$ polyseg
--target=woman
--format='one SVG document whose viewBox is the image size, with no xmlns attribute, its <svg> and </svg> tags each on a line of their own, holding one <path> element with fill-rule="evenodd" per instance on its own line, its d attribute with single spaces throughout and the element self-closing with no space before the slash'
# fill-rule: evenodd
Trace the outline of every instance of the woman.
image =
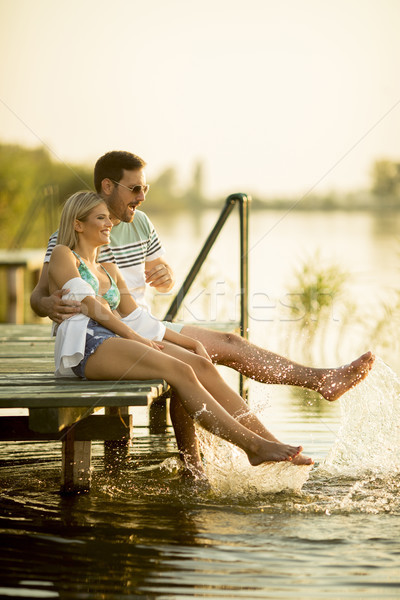
<svg viewBox="0 0 400 600">
<path fill-rule="evenodd" d="M 106 205 L 100 196 L 92 192 L 78 192 L 68 199 L 63 209 L 58 236 L 58 244 L 53 251 L 49 267 L 50 292 L 63 288 L 82 302 L 83 313 L 65 321 L 58 327 L 56 343 L 56 371 L 63 376 L 72 372 L 82 378 L 101 380 L 141 380 L 161 378 L 167 381 L 174 391 L 171 409 L 180 454 L 188 470 L 199 476 L 203 476 L 202 464 L 189 422 L 193 419 L 209 431 L 236 445 L 245 452 L 251 465 L 258 465 L 264 462 L 291 460 L 296 464 L 312 464 L 313 460 L 300 454 L 302 448 L 280 443 L 249 410 L 242 398 L 227 385 L 211 362 L 204 348 L 199 342 L 170 330 L 136 305 L 116 265 L 112 263 L 96 263 L 98 249 L 108 242 L 112 225 Z"/>
</svg>

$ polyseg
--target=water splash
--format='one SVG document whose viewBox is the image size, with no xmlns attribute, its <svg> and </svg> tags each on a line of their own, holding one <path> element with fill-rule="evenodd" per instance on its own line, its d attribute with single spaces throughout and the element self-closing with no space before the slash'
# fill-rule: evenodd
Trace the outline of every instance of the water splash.
<svg viewBox="0 0 400 600">
<path fill-rule="evenodd" d="M 387 477 L 398 474 L 400 469 L 400 380 L 396 375 L 381 359 L 377 358 L 369 376 L 352 390 L 347 393 L 340 399 L 341 412 L 341 425 L 336 439 L 326 458 L 320 465 L 318 470 L 323 474 L 331 476 L 349 477 L 359 479 L 370 475 Z"/>
<path fill-rule="evenodd" d="M 378 357 L 370 374 L 366 379 L 340 399 L 341 415 L 341 425 L 336 439 L 327 456 L 314 471 L 312 479 L 321 476 L 364 481 L 368 479 L 395 477 L 400 471 L 400 378 Z M 288 462 L 270 463 L 254 467 L 250 466 L 244 453 L 230 444 L 221 440 L 199 428 L 198 433 L 207 476 L 216 494 L 228 496 L 269 494 L 284 491 L 300 492 L 309 477 L 312 466 L 296 466 Z M 350 500 L 354 501 L 353 494 Z"/>
<path fill-rule="evenodd" d="M 243 496 L 248 497 L 280 492 L 287 490 L 298 493 L 308 478 L 312 466 L 297 466 L 287 462 L 267 463 L 254 467 L 250 465 L 244 452 L 232 445 L 218 438 L 199 428 L 198 433 L 207 477 L 215 495 L 232 497 Z"/>
</svg>

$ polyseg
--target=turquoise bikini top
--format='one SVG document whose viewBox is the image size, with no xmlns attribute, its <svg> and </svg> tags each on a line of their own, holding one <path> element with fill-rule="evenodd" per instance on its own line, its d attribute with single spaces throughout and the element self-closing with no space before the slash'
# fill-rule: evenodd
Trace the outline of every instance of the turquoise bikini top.
<svg viewBox="0 0 400 600">
<path fill-rule="evenodd" d="M 111 310 L 115 310 L 118 306 L 120 302 L 120 293 L 118 288 L 114 280 L 105 268 L 101 265 L 100 265 L 107 275 L 110 281 L 110 287 L 102 296 L 106 301 L 109 305 Z M 80 263 L 78 267 L 80 275 L 84 281 L 91 285 L 97 295 L 99 295 L 99 282 L 97 278 L 90 270 L 79 255 L 74 251 L 72 250 L 73 254 L 79 259 Z"/>
</svg>

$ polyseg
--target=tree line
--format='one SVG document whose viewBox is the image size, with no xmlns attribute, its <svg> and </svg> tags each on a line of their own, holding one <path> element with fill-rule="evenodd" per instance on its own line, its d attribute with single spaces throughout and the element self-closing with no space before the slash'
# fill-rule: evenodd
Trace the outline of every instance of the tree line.
<svg viewBox="0 0 400 600">
<path fill-rule="evenodd" d="M 63 203 L 69 195 L 83 188 L 93 189 L 93 165 L 69 165 L 53 159 L 46 148 L 40 147 L 34 149 L 12 144 L 0 144 L 0 228 L 2 233 L 0 247 L 4 248 L 21 247 L 45 247 L 49 234 L 56 229 Z M 371 169 L 371 180 L 369 189 L 340 195 L 334 193 L 321 195 L 307 195 L 302 198 L 265 198 L 253 197 L 252 209 L 285 209 L 294 207 L 298 210 L 364 209 L 381 210 L 400 210 L 400 163 L 387 159 L 381 159 L 374 162 Z M 146 210 L 150 215 L 159 212 L 190 211 L 194 216 L 206 208 L 222 208 L 223 198 L 214 199 L 204 198 L 204 166 L 199 162 L 194 165 L 191 181 L 183 190 L 179 184 L 177 170 L 173 167 L 167 168 L 151 181 L 151 202 Z"/>
<path fill-rule="evenodd" d="M 0 247 L 4 248 L 29 247 L 33 248 L 46 246 L 49 235 L 56 229 L 63 204 L 72 193 L 82 189 L 94 189 L 93 176 L 93 165 L 69 165 L 53 159 L 47 149 L 43 147 L 33 149 L 16 145 L 0 144 L 0 229 L 2 233 Z M 151 208 L 148 212 L 154 213 L 168 209 L 169 212 L 189 209 L 195 213 L 201 211 L 206 204 L 203 192 L 203 166 L 198 162 L 194 167 L 192 180 L 184 190 L 179 190 L 177 171 L 173 168 L 166 168 L 151 184 Z"/>
</svg>

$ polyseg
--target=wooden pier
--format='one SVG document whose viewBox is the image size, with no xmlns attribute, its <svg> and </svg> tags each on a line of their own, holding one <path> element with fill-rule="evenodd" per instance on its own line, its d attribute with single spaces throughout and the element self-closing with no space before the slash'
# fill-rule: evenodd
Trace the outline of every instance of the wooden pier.
<svg viewBox="0 0 400 600">
<path fill-rule="evenodd" d="M 165 430 L 169 389 L 163 380 L 145 381 L 84 381 L 77 378 L 54 378 L 54 340 L 51 336 L 51 325 L 21 325 L 5 324 L 0 326 L 0 441 L 33 440 L 62 440 L 61 491 L 65 493 L 87 492 L 90 488 L 91 460 L 91 440 L 105 440 L 105 460 L 108 465 L 118 465 L 127 455 L 133 434 L 132 416 L 128 407 L 149 406 L 150 431 L 155 434 Z M 10 416 L 3 413 L 16 409 L 26 408 L 30 413 L 26 416 Z M 96 414 L 101 408 L 105 408 L 105 414 Z"/>
<path fill-rule="evenodd" d="M 30 278 L 30 283 L 29 288 L 33 289 L 37 283 L 43 263 L 44 251 L 35 249 L 31 250 L 27 249 L 16 249 L 14 250 L 0 250 L 0 268 L 5 269 L 6 273 L 6 288 L 2 291 L 5 295 L 6 307 L 6 318 L 8 323 L 13 323 L 20 324 L 24 323 L 25 281 L 26 272 Z"/>
</svg>

